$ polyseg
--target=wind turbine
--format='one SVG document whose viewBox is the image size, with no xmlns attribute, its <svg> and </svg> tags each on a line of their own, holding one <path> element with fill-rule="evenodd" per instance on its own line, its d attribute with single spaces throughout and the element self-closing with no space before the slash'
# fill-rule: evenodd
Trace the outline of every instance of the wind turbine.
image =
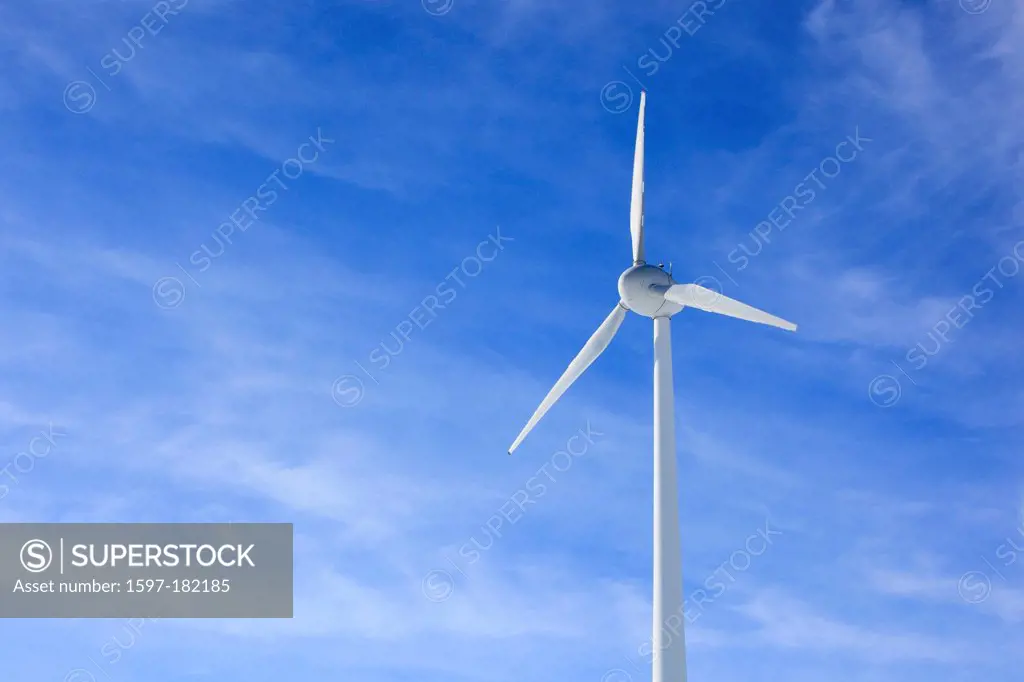
<svg viewBox="0 0 1024 682">
<path fill-rule="evenodd" d="M 654 320 L 654 510 L 652 676 L 653 682 L 686 682 L 685 640 L 681 630 L 676 637 L 665 632 L 666 621 L 674 615 L 681 621 L 683 614 L 683 584 L 676 463 L 670 322 L 671 316 L 689 307 L 795 331 L 796 325 L 696 284 L 678 284 L 662 266 L 649 265 L 645 260 L 643 207 L 644 189 L 644 127 L 645 93 L 641 92 L 634 161 L 630 212 L 633 264 L 618 279 L 619 302 L 590 338 L 541 403 L 509 449 L 510 455 L 553 405 L 606 348 L 614 337 L 628 310 Z"/>
</svg>

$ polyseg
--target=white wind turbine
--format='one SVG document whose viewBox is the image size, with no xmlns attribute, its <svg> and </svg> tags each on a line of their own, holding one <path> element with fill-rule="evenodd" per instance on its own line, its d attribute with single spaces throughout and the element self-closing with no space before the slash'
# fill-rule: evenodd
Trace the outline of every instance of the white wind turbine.
<svg viewBox="0 0 1024 682">
<path fill-rule="evenodd" d="M 677 637 L 665 634 L 665 622 L 672 615 L 683 617 L 683 584 L 677 485 L 670 329 L 670 317 L 688 307 L 796 331 L 796 325 L 696 284 L 677 284 L 661 266 L 650 265 L 645 261 L 643 209 L 644 173 L 644 127 L 645 93 L 641 93 L 634 162 L 630 211 L 633 263 L 618 279 L 620 301 L 588 341 L 547 395 L 509 449 L 510 455 L 558 399 L 607 347 L 617 332 L 628 310 L 654 320 L 654 541 L 652 653 L 653 659 L 652 682 L 686 682 L 685 641 L 681 631 Z"/>
</svg>

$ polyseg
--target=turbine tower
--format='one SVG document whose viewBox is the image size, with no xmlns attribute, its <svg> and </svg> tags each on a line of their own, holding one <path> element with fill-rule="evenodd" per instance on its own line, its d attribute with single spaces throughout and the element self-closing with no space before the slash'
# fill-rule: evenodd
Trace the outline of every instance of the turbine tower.
<svg viewBox="0 0 1024 682">
<path fill-rule="evenodd" d="M 683 623 L 683 583 L 676 462 L 670 321 L 671 316 L 689 307 L 795 331 L 796 325 L 696 284 L 679 284 L 662 267 L 646 264 L 644 245 L 644 133 L 645 93 L 641 92 L 633 171 L 630 217 L 633 263 L 618 279 L 619 302 L 590 338 L 541 403 L 509 449 L 510 455 L 552 406 L 607 347 L 617 332 L 628 310 L 654 320 L 654 415 L 653 595 L 652 682 L 686 682 L 685 640 L 682 632 L 666 632 L 667 620 L 673 616 Z"/>
</svg>

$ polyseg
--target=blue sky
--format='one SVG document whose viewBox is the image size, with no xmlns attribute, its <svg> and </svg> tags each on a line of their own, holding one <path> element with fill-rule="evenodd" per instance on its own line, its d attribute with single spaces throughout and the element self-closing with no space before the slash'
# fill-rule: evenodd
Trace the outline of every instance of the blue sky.
<svg viewBox="0 0 1024 682">
<path fill-rule="evenodd" d="M 0 6 L 0 225 L 2 284 L 0 430 L 3 521 L 294 521 L 296 537 L 295 618 L 289 621 L 4 621 L 6 680 L 311 680 L 340 675 L 376 681 L 569 679 L 593 682 L 637 682 L 649 676 L 651 525 L 651 323 L 635 317 L 511 459 L 504 451 L 549 388 L 616 301 L 615 279 L 629 263 L 629 187 L 639 80 L 647 90 L 646 232 L 649 259 L 672 261 L 676 280 L 697 281 L 800 324 L 797 335 L 689 310 L 673 320 L 686 595 L 706 591 L 686 627 L 692 680 L 1019 680 L 1024 594 L 1022 496 L 1021 283 L 1024 6 L 1019 0 L 755 3 L 596 2 L 563 4 L 522 0 L 245 2 L 229 0 L 41 0 Z M 579 431 L 590 434 L 579 457 L 557 455 Z M 45 456 L 24 455 L 37 434 L 53 430 Z M 262 196 L 257 222 L 246 218 L 244 201 Z M 519 515 L 507 513 L 527 491 L 532 499 Z"/>
</svg>

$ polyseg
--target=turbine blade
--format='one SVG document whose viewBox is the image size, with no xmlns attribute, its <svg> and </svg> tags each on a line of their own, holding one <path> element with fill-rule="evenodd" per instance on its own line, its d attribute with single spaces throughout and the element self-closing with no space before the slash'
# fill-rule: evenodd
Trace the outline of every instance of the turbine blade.
<svg viewBox="0 0 1024 682">
<path fill-rule="evenodd" d="M 685 307 L 691 307 L 748 321 L 777 327 L 790 331 L 797 331 L 797 325 L 758 309 L 695 284 L 679 284 L 669 287 L 664 294 L 665 298 Z"/>
<path fill-rule="evenodd" d="M 600 325 L 549 392 L 509 449 L 508 454 L 513 452 L 551 407 L 573 383 L 594 361 L 607 347 L 617 332 L 624 318 L 626 310 L 620 302 Z"/>
<path fill-rule="evenodd" d="M 634 264 L 645 260 L 643 227 L 644 205 L 644 127 L 645 105 L 645 92 L 641 91 L 634 160 L 630 212 L 630 224 Z"/>
</svg>

